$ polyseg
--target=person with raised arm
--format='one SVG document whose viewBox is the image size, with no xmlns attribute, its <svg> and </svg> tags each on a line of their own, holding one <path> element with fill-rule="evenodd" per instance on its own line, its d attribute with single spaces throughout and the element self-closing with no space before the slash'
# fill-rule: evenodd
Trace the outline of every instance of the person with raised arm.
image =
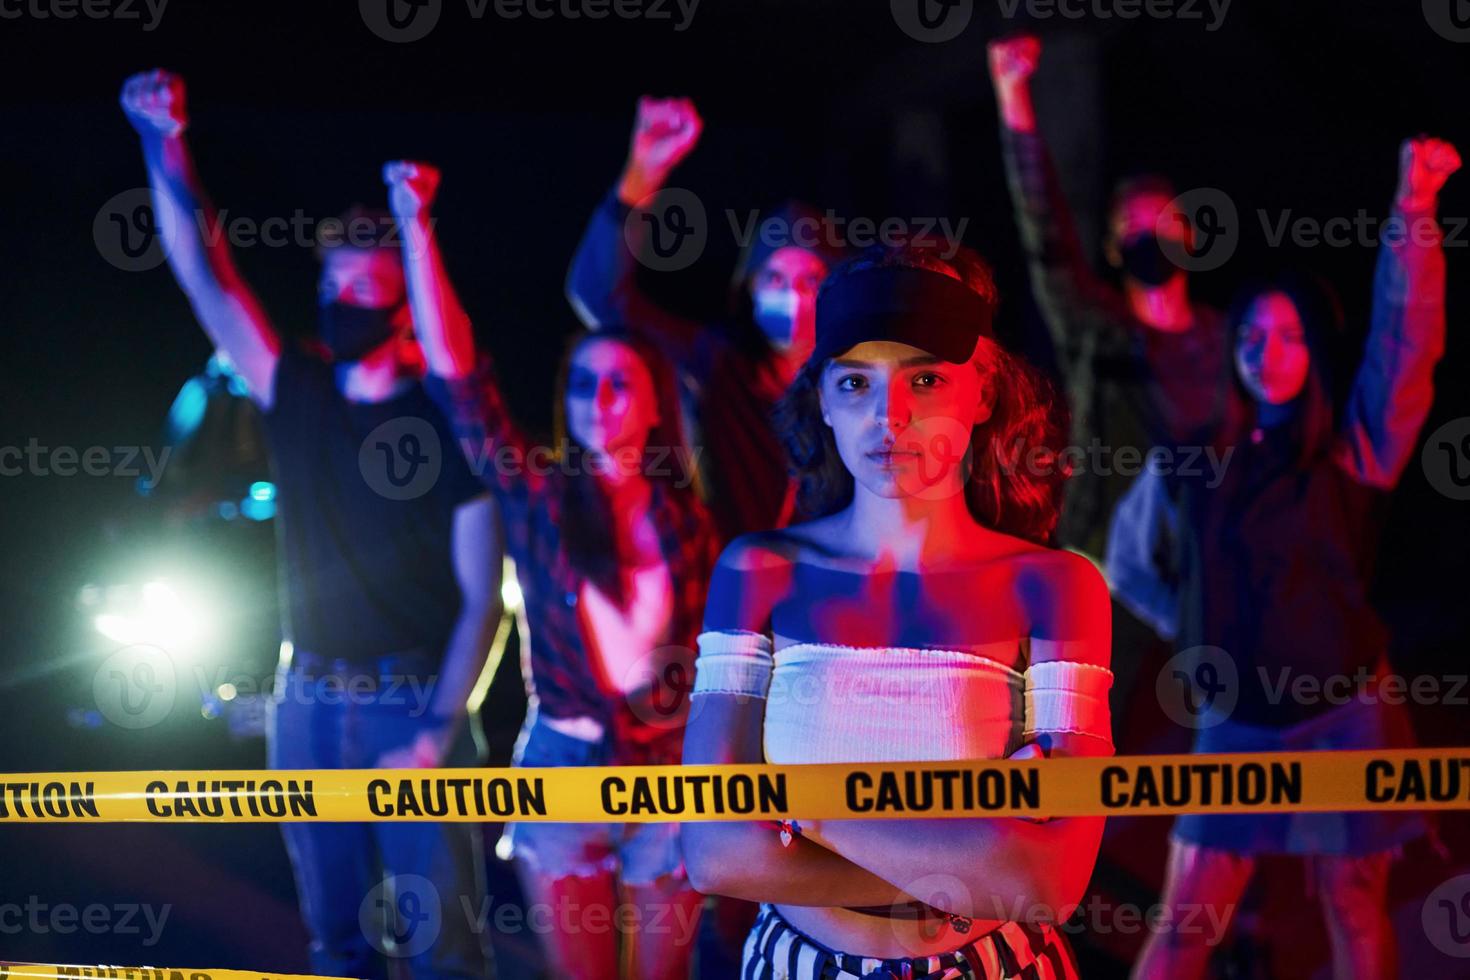
<svg viewBox="0 0 1470 980">
<path fill-rule="evenodd" d="M 404 254 L 410 303 L 424 343 L 432 393 L 450 416 L 461 444 L 500 503 L 530 625 L 526 680 L 532 707 L 516 748 L 515 765 L 534 767 L 673 764 L 679 761 L 700 611 L 717 547 L 713 525 L 694 490 L 695 474 L 682 437 L 675 371 L 663 356 L 643 340 L 612 330 L 573 336 L 557 377 L 555 446 L 533 446 L 506 411 L 489 354 L 476 348 L 471 324 L 445 272 L 429 214 L 441 177 L 429 164 L 400 161 L 384 167 L 391 207 L 406 235 Z M 676 824 L 527 823 L 507 828 L 519 875 L 530 901 L 554 912 L 541 943 L 553 976 L 578 980 L 688 980 L 703 897 L 690 887 Z M 638 910 L 631 929 L 609 927 L 628 905 Z"/>
<path fill-rule="evenodd" d="M 1409 462 L 1433 399 L 1433 370 L 1445 347 L 1445 265 L 1436 213 L 1437 192 L 1461 163 L 1455 148 L 1439 139 L 1405 140 L 1392 216 L 1382 229 L 1366 347 L 1343 412 L 1335 414 L 1329 372 L 1336 297 L 1304 280 L 1280 276 L 1244 286 L 1229 310 L 1227 332 L 1213 338 L 1150 334 L 1139 347 L 1149 371 L 1155 433 L 1161 444 L 1207 445 L 1231 454 L 1221 481 L 1178 475 L 1182 548 L 1178 649 L 1191 658 L 1176 675 L 1195 717 L 1194 750 L 1205 753 L 1384 749 L 1409 747 L 1414 739 L 1403 709 L 1381 685 L 1388 674 L 1389 632 L 1368 598 L 1383 505 Z M 1335 977 L 1392 978 L 1398 970 L 1386 892 L 1390 866 L 1404 843 L 1426 832 L 1421 814 L 1405 812 L 1188 814 L 1177 819 L 1171 836 L 1163 901 L 1176 914 L 1187 908 L 1216 908 L 1227 921 L 1263 855 L 1302 856 L 1327 922 Z M 1212 950 L 1199 930 L 1154 931 L 1133 970 L 1139 980 L 1203 977 Z M 1228 349 L 1223 372 L 1194 356 L 1196 345 L 1207 340 Z M 1304 678 L 1323 696 L 1298 696 Z"/>
<path fill-rule="evenodd" d="M 997 295 L 988 265 L 964 248 L 951 258 L 911 245 L 875 248 L 833 270 L 817 296 L 814 350 L 782 403 L 778 424 L 799 480 L 804 522 L 738 538 L 724 550 L 711 583 L 684 755 L 685 764 L 883 762 L 1110 755 L 1110 605 L 1105 582 L 1086 558 L 1046 546 L 1055 529 L 1062 475 L 1055 470 L 1011 474 L 1004 463 L 1010 447 L 1056 452 L 1062 437 L 1053 393 L 1038 374 L 998 345 L 990 328 Z M 1058 928 L 1085 893 L 1102 836 L 1103 818 L 1024 818 L 788 820 L 779 833 L 762 823 L 687 823 L 684 846 L 692 880 L 699 889 L 761 903 L 761 914 L 745 945 L 745 976 L 784 976 L 792 980 L 876 977 L 984 978 L 1079 975 L 1071 949 Z"/>
<path fill-rule="evenodd" d="M 1103 254 L 1118 279 L 1116 285 L 1092 269 L 1039 125 L 1032 98 L 1031 79 L 1043 54 L 1040 38 L 1021 34 L 990 43 L 989 65 L 999 110 L 1003 158 L 1034 297 L 1051 339 L 1072 411 L 1071 445 L 1081 448 L 1096 442 L 1103 450 L 1114 453 L 1127 446 L 1141 452 L 1150 448 L 1142 394 L 1130 347 L 1139 329 L 1213 336 L 1221 325 L 1220 313 L 1192 299 L 1187 270 L 1173 260 L 1189 254 L 1194 245 L 1188 217 L 1178 210 L 1172 185 L 1160 175 L 1139 175 L 1120 182 L 1113 193 Z M 1109 519 L 1133 478 L 1105 459 L 1099 468 L 1083 463 L 1068 484 L 1059 531 L 1060 542 L 1100 559 L 1104 554 Z M 1127 605 L 1132 596 L 1119 595 Z"/>
<path fill-rule="evenodd" d="M 726 323 L 699 323 L 669 310 L 652 299 L 639 284 L 639 255 L 654 215 L 645 210 L 676 167 L 696 146 L 704 125 L 689 98 L 640 98 L 627 161 L 615 187 L 595 210 L 571 263 L 567 280 L 568 299 L 590 330 L 617 325 L 654 343 L 673 360 L 694 392 L 694 414 L 703 451 L 704 486 L 723 541 L 746 532 L 781 526 L 793 516 L 794 488 L 784 467 L 782 449 L 770 419 L 771 411 L 811 349 L 816 289 L 842 250 L 829 242 L 829 222 L 808 205 L 792 201 L 765 214 L 754 225 L 731 284 L 730 309 Z"/>
<path fill-rule="evenodd" d="M 405 292 L 401 261 L 388 216 L 358 209 L 346 216 L 342 235 L 319 242 L 319 342 L 309 351 L 283 340 L 240 274 L 219 217 L 207 199 L 187 143 L 184 81 L 156 69 L 131 76 L 122 87 L 121 106 L 142 142 L 156 224 L 164 230 L 169 266 L 210 340 L 231 360 L 261 411 L 278 492 L 277 532 L 285 641 L 268 718 L 269 764 L 284 769 L 470 766 L 478 760 L 470 696 L 487 663 L 500 617 L 501 542 L 496 506 L 454 450 L 447 424 L 420 385 L 423 362 Z M 369 936 L 360 924 L 360 910 L 386 874 L 427 878 L 445 905 L 479 907 L 485 894 L 480 835 L 471 823 L 284 823 L 282 827 L 310 939 L 312 972 L 328 976 L 386 977 L 382 952 L 417 925 L 390 914 L 382 935 Z M 414 978 L 486 978 L 493 974 L 492 950 L 461 916 L 445 916 L 433 947 L 403 960 Z M 438 465 L 437 477 L 413 481 L 425 465 Z M 400 453 L 412 434 L 412 459 Z"/>
</svg>

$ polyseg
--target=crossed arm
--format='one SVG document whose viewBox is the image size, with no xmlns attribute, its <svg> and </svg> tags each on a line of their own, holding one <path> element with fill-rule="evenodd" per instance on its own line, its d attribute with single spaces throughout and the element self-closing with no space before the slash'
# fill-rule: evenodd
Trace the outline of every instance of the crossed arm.
<svg viewBox="0 0 1470 980">
<path fill-rule="evenodd" d="M 930 874 L 958 878 L 969 892 L 969 908 L 945 909 L 968 915 L 976 908 L 1043 910 L 1062 918 L 1085 891 L 1101 839 L 1103 819 L 1073 817 L 1038 823 L 1008 818 L 975 818 L 802 821 L 804 836 L 792 848 L 783 848 L 773 830 L 759 823 L 691 823 L 684 826 L 686 861 L 697 889 L 749 899 L 796 905 L 878 905 L 910 900 L 906 889 Z M 1106 585 L 1086 559 L 1058 551 L 1049 566 L 1024 583 L 1034 621 L 1032 661 L 1064 658 L 1104 666 L 1109 663 L 1110 609 Z M 748 535 L 727 547 L 713 578 L 705 630 L 769 633 L 770 608 L 790 586 L 790 565 Z M 763 698 L 709 692 L 692 716 L 685 737 L 684 761 L 689 764 L 762 763 Z M 1112 754 L 1111 742 L 1080 734 L 1049 737 L 1046 754 Z M 1034 741 L 1022 747 L 1012 758 L 1030 758 L 1044 753 Z M 926 895 L 921 899 L 942 905 L 942 901 Z"/>
</svg>

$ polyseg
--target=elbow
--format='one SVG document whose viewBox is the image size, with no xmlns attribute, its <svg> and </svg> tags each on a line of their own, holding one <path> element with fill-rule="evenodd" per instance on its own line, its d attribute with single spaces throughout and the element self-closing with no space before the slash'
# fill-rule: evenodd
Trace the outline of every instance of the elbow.
<svg viewBox="0 0 1470 980">
<path fill-rule="evenodd" d="M 731 832 L 738 832 L 739 824 L 709 824 L 687 823 L 681 826 L 681 841 L 687 878 L 691 887 L 699 893 L 749 899 L 760 890 L 752 887 L 750 860 L 738 856 L 745 850 L 730 839 Z"/>
</svg>

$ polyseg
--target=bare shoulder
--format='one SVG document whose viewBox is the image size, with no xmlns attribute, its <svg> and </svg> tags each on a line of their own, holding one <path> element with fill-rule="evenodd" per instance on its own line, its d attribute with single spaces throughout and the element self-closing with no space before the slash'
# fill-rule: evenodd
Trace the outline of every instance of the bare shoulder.
<svg viewBox="0 0 1470 980">
<path fill-rule="evenodd" d="M 1099 589 L 1106 593 L 1106 579 L 1092 560 L 1077 552 L 1034 545 L 1030 545 L 1027 550 L 1016 555 L 1017 582 L 1020 586 L 1045 587 L 1072 592 L 1089 593 Z"/>
<path fill-rule="evenodd" d="M 725 548 L 720 557 L 720 565 L 730 570 L 752 572 L 789 568 L 794 565 L 833 552 L 833 521 L 830 516 L 794 524 L 784 528 L 747 533 L 732 540 Z"/>
</svg>

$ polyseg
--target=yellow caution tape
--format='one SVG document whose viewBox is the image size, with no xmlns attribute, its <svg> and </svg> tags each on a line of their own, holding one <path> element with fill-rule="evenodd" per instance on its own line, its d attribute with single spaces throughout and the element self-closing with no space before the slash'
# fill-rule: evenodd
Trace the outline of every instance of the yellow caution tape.
<svg viewBox="0 0 1470 980">
<path fill-rule="evenodd" d="M 84 978 L 96 978 L 108 980 L 332 980 L 336 979 L 254 971 L 226 970 L 200 970 L 171 968 L 41 964 L 0 962 L 0 980 L 13 980 L 17 978 L 41 978 L 45 980 L 80 980 Z"/>
<path fill-rule="evenodd" d="M 876 764 L 659 766 L 617 767 L 45 773 L 0 776 L 0 823 L 106 822 L 469 821 L 635 822 L 974 816 L 1029 816 L 1445 809 L 1470 808 L 1470 748 L 1144 756 Z"/>
</svg>

